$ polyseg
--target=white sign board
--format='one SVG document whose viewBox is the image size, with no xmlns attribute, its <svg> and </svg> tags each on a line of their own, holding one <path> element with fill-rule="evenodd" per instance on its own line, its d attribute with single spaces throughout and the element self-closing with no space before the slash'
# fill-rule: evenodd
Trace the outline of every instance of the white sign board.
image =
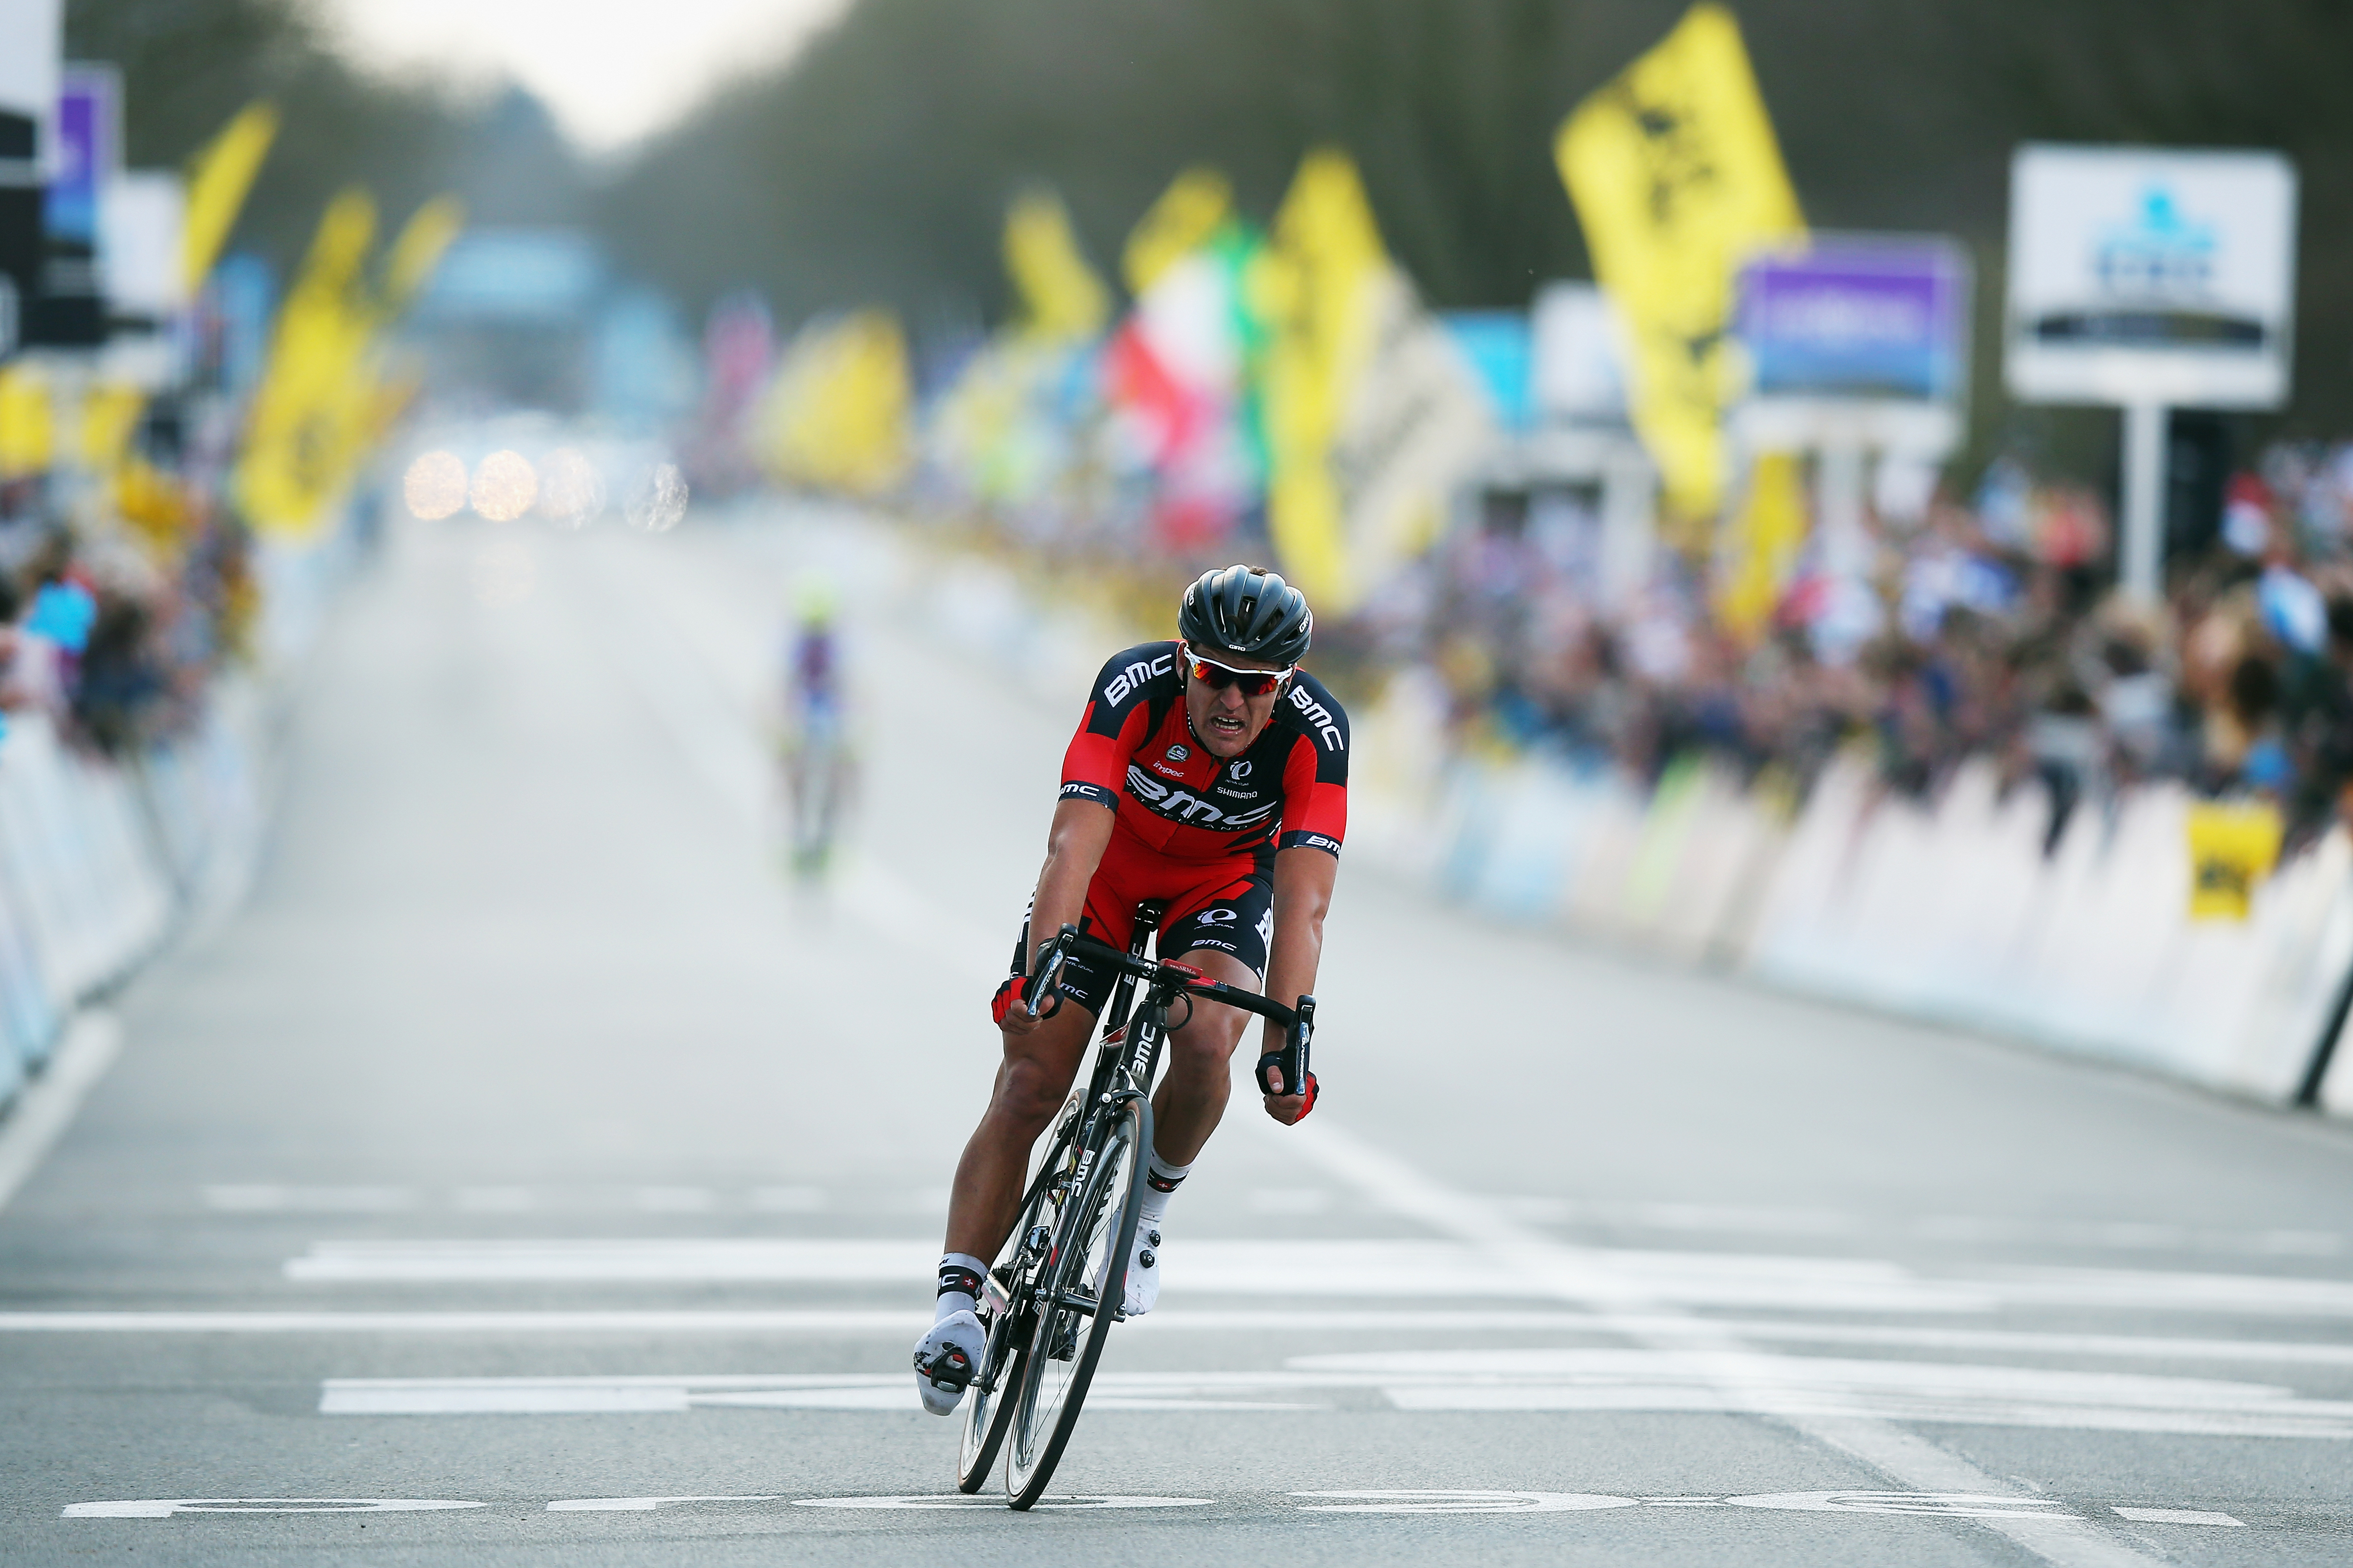
<svg viewBox="0 0 2353 1568">
<path fill-rule="evenodd" d="M 2021 400 L 2231 408 L 2274 408 L 2288 397 L 2294 314 L 2296 173 L 2287 158 L 2274 153 L 2026 145 L 2017 150 L 2012 167 L 2005 366 L 2007 386 Z"/>
<path fill-rule="evenodd" d="M 1553 282 L 1538 290 L 1533 307 L 1533 397 L 1539 419 L 1622 424 L 1626 418 L 1624 331 L 1609 300 L 1597 286 L 1583 283 Z"/>
<path fill-rule="evenodd" d="M 31 117 L 46 138 L 58 93 L 60 67 L 62 7 L 59 0 L 0 0 L 0 110 Z"/>
</svg>

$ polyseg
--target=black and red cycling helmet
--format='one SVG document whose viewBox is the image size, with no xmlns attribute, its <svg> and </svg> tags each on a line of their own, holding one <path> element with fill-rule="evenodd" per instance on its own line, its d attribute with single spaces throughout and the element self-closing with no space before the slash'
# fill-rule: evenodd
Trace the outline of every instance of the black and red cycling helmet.
<svg viewBox="0 0 2353 1568">
<path fill-rule="evenodd" d="M 1206 572 L 1187 589 L 1181 601 L 1177 619 L 1180 637 L 1198 650 L 1219 649 L 1282 666 L 1294 665 L 1307 653 L 1312 639 L 1313 616 L 1303 595 L 1276 574 L 1237 563 L 1225 569 Z"/>
</svg>

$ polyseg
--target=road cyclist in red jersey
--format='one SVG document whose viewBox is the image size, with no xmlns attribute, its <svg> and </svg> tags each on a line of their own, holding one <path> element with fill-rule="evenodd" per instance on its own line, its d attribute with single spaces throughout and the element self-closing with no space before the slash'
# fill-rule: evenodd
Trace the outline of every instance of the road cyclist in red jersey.
<svg viewBox="0 0 2353 1568">
<path fill-rule="evenodd" d="M 987 1341 L 979 1312 L 984 1279 L 1017 1217 L 1030 1151 L 1064 1103 L 1115 978 L 1109 964 L 1073 952 L 1047 994 L 1036 994 L 1039 952 L 1066 924 L 1112 949 L 1128 945 L 1141 902 L 1165 904 L 1157 950 L 1218 981 L 1291 1005 L 1313 990 L 1345 826 L 1348 730 L 1342 705 L 1298 664 L 1310 647 L 1314 619 L 1303 594 L 1273 573 L 1240 564 L 1202 574 L 1179 602 L 1176 639 L 1129 647 L 1104 665 L 1066 755 L 1046 858 L 1010 968 L 992 1004 L 1004 1050 L 988 1106 L 956 1169 L 934 1322 L 914 1349 L 917 1386 L 926 1409 L 944 1416 L 960 1404 Z M 1148 1313 L 1159 1295 L 1166 1210 L 1226 1110 L 1232 1057 L 1249 1020 L 1236 1007 L 1204 1002 L 1170 1036 L 1166 1072 L 1151 1100 L 1153 1132 L 1145 1202 L 1125 1274 L 1124 1314 Z M 1289 1126 L 1315 1103 L 1317 1080 L 1282 1081 L 1282 1029 L 1267 1023 L 1258 1076 L 1266 1114 Z"/>
</svg>

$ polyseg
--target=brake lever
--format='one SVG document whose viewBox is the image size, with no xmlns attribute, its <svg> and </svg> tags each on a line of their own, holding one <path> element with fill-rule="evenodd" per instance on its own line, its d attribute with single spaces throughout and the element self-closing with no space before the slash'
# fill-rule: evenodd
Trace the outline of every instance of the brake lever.
<svg viewBox="0 0 2353 1568">
<path fill-rule="evenodd" d="M 1291 1097 L 1304 1093 L 1308 1077 L 1315 1002 L 1312 995 L 1301 995 L 1295 1008 L 1293 1026 L 1285 1032 L 1284 1044 L 1279 1049 L 1262 1054 L 1257 1062 L 1256 1076 L 1262 1093 L 1271 1096 Z M 1273 1083 L 1271 1069 L 1281 1071 L 1282 1087 L 1278 1090 Z"/>
<path fill-rule="evenodd" d="M 1036 974 L 1032 978 L 1024 1005 L 1032 1019 L 1052 1016 L 1039 1013 L 1039 1004 L 1041 997 L 1055 997 L 1059 1012 L 1059 994 L 1056 988 L 1060 973 L 1079 934 L 1076 927 L 1066 923 L 1060 928 L 1053 941 L 1040 955 Z"/>
</svg>

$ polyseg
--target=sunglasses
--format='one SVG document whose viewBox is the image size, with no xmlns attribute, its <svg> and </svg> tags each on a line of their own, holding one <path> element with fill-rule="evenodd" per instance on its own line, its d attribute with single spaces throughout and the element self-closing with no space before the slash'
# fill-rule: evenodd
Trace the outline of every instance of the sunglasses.
<svg viewBox="0 0 2353 1568">
<path fill-rule="evenodd" d="M 1205 684 L 1213 690 L 1221 690 L 1229 686 L 1235 687 L 1247 698 L 1264 696 L 1280 689 L 1293 672 L 1294 666 L 1271 671 L 1236 668 L 1193 653 L 1188 647 L 1184 653 L 1187 672 L 1191 679 Z"/>
</svg>

